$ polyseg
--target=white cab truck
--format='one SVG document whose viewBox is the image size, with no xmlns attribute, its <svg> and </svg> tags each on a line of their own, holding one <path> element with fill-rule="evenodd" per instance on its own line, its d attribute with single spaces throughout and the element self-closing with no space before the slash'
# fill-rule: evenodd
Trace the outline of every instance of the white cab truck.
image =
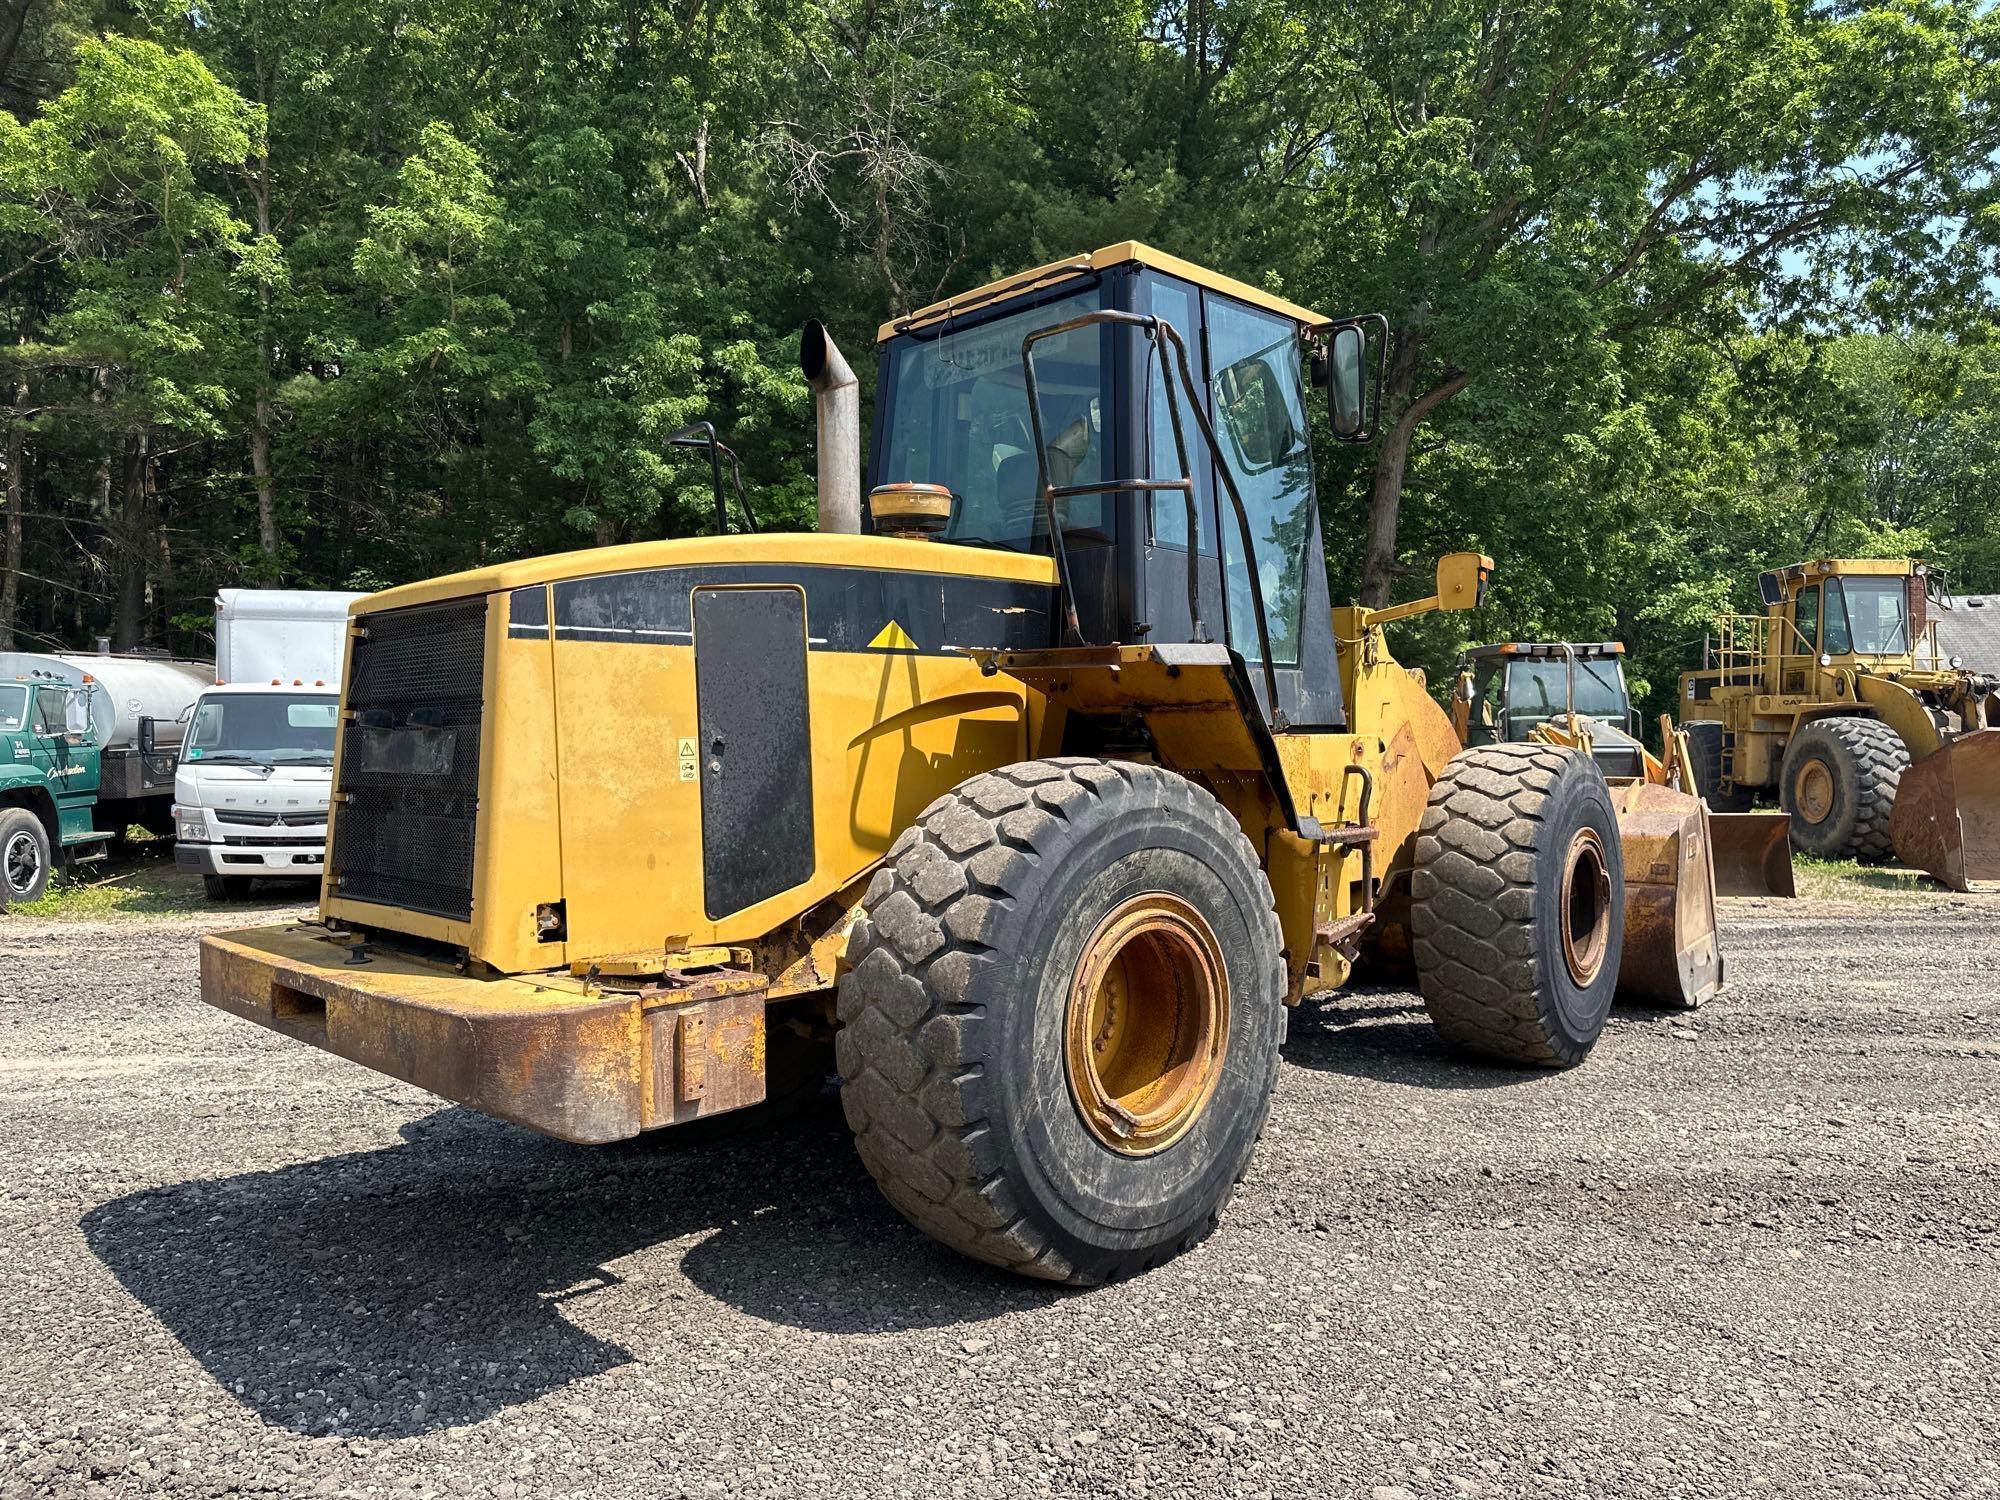
<svg viewBox="0 0 2000 1500">
<path fill-rule="evenodd" d="M 326 830 L 348 607 L 359 593 L 238 589 L 220 591 L 216 602 L 217 682 L 196 701 L 174 782 L 176 864 L 201 874 L 210 900 L 241 899 L 258 877 L 319 881 L 324 869 Z"/>
</svg>

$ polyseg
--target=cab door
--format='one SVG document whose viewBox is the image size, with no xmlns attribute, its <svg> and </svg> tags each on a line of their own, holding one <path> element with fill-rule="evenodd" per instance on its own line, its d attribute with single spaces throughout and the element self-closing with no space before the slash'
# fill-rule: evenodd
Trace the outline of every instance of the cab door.
<svg viewBox="0 0 2000 1500">
<path fill-rule="evenodd" d="M 1220 459 L 1243 502 L 1251 534 L 1246 541 L 1232 507 L 1218 496 L 1218 529 L 1225 558 L 1224 589 L 1229 642 L 1252 668 L 1249 675 L 1268 722 L 1294 729 L 1333 728 L 1343 723 L 1307 420 L 1307 384 L 1297 326 L 1289 319 L 1206 289 L 1202 295 L 1210 394 Z M 1280 702 L 1269 705 L 1261 660 L 1257 607 L 1260 601 Z"/>
<path fill-rule="evenodd" d="M 1802 693 L 1807 692 L 1816 656 L 1821 649 L 1822 587 L 1818 582 L 1798 591 L 1792 607 L 1792 632 L 1780 647 L 1781 675 L 1781 693 Z"/>
<path fill-rule="evenodd" d="M 87 743 L 71 744 L 71 689 L 45 684 L 37 687 L 27 723 L 31 762 L 42 775 L 57 803 L 61 833 L 65 844 L 91 831 L 91 811 L 99 786 L 98 757 Z"/>
</svg>

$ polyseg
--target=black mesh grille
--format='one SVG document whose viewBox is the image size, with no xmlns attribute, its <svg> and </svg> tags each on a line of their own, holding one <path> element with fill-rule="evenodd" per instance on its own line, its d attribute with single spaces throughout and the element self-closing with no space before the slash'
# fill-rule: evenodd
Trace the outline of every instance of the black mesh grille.
<svg viewBox="0 0 2000 1500">
<path fill-rule="evenodd" d="M 338 892 L 348 898 L 465 921 L 471 915 L 487 598 L 472 599 L 365 616 L 366 636 L 354 642 L 346 698 L 350 718 L 342 730 L 339 808 L 334 821 L 333 861 Z"/>
</svg>

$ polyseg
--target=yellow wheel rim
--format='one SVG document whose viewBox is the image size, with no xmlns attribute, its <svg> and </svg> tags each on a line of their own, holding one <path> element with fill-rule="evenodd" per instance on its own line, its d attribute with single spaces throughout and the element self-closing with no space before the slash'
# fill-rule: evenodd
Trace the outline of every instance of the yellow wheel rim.
<svg viewBox="0 0 2000 1500">
<path fill-rule="evenodd" d="M 1227 1047 L 1230 1014 L 1228 976 L 1219 945 L 1206 920 L 1187 902 L 1163 892 L 1127 899 L 1101 921 L 1086 944 L 1068 998 L 1064 1046 L 1066 1076 L 1079 1116 L 1097 1140 L 1122 1155 L 1143 1156 L 1168 1148 L 1188 1132 L 1215 1091 Z"/>
<path fill-rule="evenodd" d="M 1579 829 L 1566 852 L 1561 895 L 1562 946 L 1565 964 L 1578 987 L 1589 987 L 1603 967 L 1608 945 L 1612 907 L 1609 870 L 1601 838 L 1594 828 Z"/>
<path fill-rule="evenodd" d="M 1834 782 L 1830 770 L 1824 762 L 1814 758 L 1801 766 L 1794 779 L 1794 811 L 1807 822 L 1816 825 L 1824 822 L 1831 812 L 1834 799 Z"/>
</svg>

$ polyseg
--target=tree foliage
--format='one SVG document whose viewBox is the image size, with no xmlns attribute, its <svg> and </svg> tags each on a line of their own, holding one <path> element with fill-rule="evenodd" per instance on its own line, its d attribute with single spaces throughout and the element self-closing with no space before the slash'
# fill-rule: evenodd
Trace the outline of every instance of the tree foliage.
<svg viewBox="0 0 2000 1500">
<path fill-rule="evenodd" d="M 198 651 L 215 587 L 244 582 L 363 588 L 523 554 L 697 530 L 710 521 L 705 466 L 665 438 L 704 419 L 737 449 L 766 524 L 811 524 L 810 404 L 794 364 L 798 324 L 820 315 L 857 360 L 883 316 L 1092 245 L 1139 237 L 1332 312 L 1380 309 L 1391 319 L 1387 432 L 1358 452 L 1321 445 L 1322 508 L 1336 594 L 1385 598 L 1440 549 L 1478 545 L 1502 560 L 1493 611 L 1415 628 L 1410 650 L 1442 670 L 1462 632 L 1627 638 L 1641 680 L 1664 689 L 1716 609 L 1751 598 L 1757 568 L 1817 551 L 1924 553 L 1974 587 L 1998 587 L 1993 153 L 2000 144 L 2000 20 L 1976 0 L 1599 0 L 1587 5 L 1221 0 L 939 6 L 934 0 L 682 0 L 493 8 L 454 0 L 8 1 L 0 26 L 0 352 L 7 491 L 0 644 L 144 643 Z"/>
</svg>

